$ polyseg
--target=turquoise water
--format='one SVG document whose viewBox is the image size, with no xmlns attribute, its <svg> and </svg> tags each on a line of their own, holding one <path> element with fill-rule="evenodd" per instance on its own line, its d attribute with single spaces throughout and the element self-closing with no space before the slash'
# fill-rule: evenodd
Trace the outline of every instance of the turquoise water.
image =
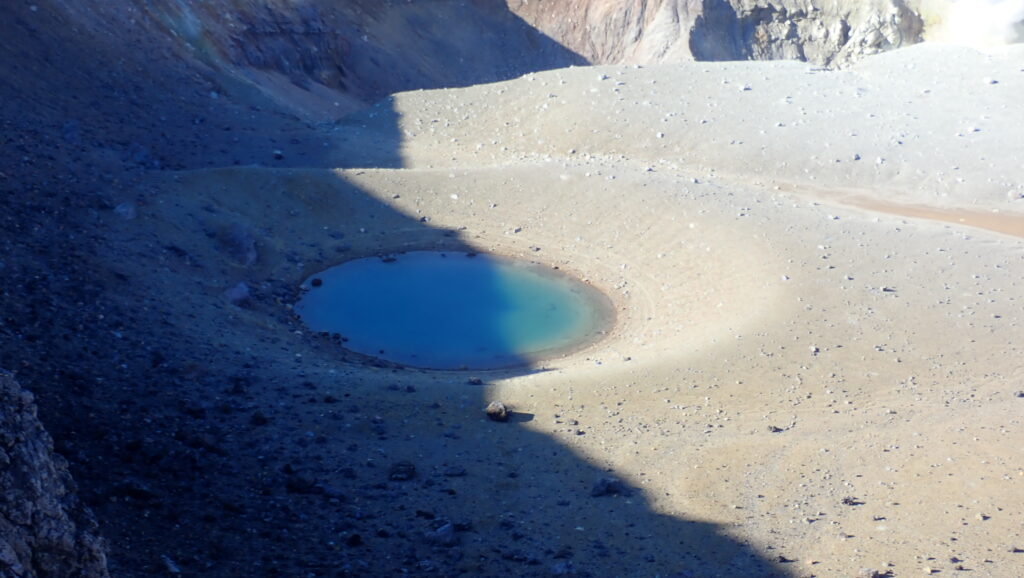
<svg viewBox="0 0 1024 578">
<path fill-rule="evenodd" d="M 515 366 L 568 351 L 597 339 L 610 324 L 611 308 L 608 299 L 590 287 L 541 266 L 469 253 L 409 252 L 384 259 L 376 257 L 350 261 L 313 276 L 302 285 L 307 290 L 294 308 L 305 324 L 312 330 L 342 334 L 347 349 L 402 364 L 431 369 L 488 369 Z"/>
</svg>

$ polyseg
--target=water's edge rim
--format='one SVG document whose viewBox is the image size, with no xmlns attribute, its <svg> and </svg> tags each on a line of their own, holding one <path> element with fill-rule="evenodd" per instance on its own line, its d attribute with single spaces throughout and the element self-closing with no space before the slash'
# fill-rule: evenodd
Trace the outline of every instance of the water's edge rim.
<svg viewBox="0 0 1024 578">
<path fill-rule="evenodd" d="M 464 375 L 468 372 L 484 375 L 502 374 L 526 368 L 542 371 L 550 369 L 541 365 L 547 362 L 574 357 L 594 348 L 616 334 L 619 320 L 616 301 L 605 291 L 589 280 L 560 266 L 532 258 L 527 259 L 501 251 L 458 248 L 447 249 L 435 247 L 421 248 L 405 247 L 400 250 L 371 252 L 359 254 L 319 269 L 314 273 L 306 275 L 296 288 L 291 314 L 315 336 L 330 337 L 331 332 L 313 330 L 305 324 L 295 307 L 304 295 L 312 289 L 312 280 L 326 271 L 357 261 L 376 258 L 384 260 L 412 253 L 461 254 L 468 256 L 477 256 L 515 266 L 525 266 L 544 276 L 560 278 L 568 282 L 583 295 L 583 299 L 594 311 L 594 327 L 579 341 L 570 345 L 529 353 L 517 354 L 524 359 L 517 363 L 485 367 L 444 368 L 410 364 L 353 350 L 340 343 L 331 343 L 351 359 L 343 359 L 343 363 L 365 367 L 380 367 L 428 372 L 434 374 L 450 373 Z"/>
</svg>

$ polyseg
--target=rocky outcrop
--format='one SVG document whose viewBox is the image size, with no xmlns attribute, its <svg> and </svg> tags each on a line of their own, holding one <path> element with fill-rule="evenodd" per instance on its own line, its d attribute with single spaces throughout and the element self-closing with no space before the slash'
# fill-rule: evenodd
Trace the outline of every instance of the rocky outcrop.
<svg viewBox="0 0 1024 578">
<path fill-rule="evenodd" d="M 812 5 L 786 1 L 730 2 L 723 0 L 704 0 L 702 14 L 696 18 L 691 33 L 689 47 L 696 60 L 800 60 L 825 65 L 846 65 L 864 56 L 920 42 L 924 28 L 922 18 L 901 0 L 884 0 L 880 2 L 834 3 L 826 8 L 817 8 Z"/>
<path fill-rule="evenodd" d="M 0 373 L 0 576 L 7 578 L 52 577 L 74 577 L 87 578 L 108 576 L 103 541 L 99 538 L 91 513 L 80 503 L 65 460 L 54 453 L 52 440 L 36 417 L 36 409 L 32 394 L 21 389 L 9 374 Z"/>
<path fill-rule="evenodd" d="M 646 63 L 688 60 L 759 60 L 792 59 L 839 67 L 866 55 L 922 41 L 924 24 L 916 9 L 917 0 L 869 0 L 862 2 L 835 2 L 818 4 L 801 0 L 631 0 L 624 2 L 608 2 L 604 0 L 572 0 L 568 2 L 548 0 L 510 0 L 510 7 L 525 20 L 595 63 Z"/>
</svg>

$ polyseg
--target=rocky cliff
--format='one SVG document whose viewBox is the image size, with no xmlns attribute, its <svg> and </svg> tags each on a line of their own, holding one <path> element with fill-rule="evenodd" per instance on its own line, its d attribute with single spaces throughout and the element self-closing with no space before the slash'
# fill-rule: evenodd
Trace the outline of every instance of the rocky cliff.
<svg viewBox="0 0 1024 578">
<path fill-rule="evenodd" d="M 53 443 L 36 416 L 36 409 L 33 396 L 20 388 L 10 375 L 0 373 L 0 576 L 7 578 L 54 577 L 103 577 L 108 575 L 103 542 L 97 535 L 96 524 L 88 510 L 79 502 L 65 459 L 53 453 Z"/>
<path fill-rule="evenodd" d="M 632 0 L 625 2 L 594 0 L 547 1 L 541 0 L 510 0 L 510 7 L 525 20 L 594 63 L 648 63 L 687 60 L 803 60 L 825 65 L 841 66 L 866 55 L 922 41 L 924 25 L 915 2 L 904 0 L 870 0 L 863 2 L 839 2 L 817 3 L 792 0 Z"/>
<path fill-rule="evenodd" d="M 692 60 L 756 60 L 793 59 L 840 67 L 862 56 L 922 41 L 925 20 L 919 14 L 921 0 L 880 0 L 817 3 L 798 0 L 572 0 L 369 1 L 213 0 L 201 3 L 176 0 L 102 2 L 55 0 L 67 20 L 99 36 L 114 35 L 128 13 L 132 29 L 147 29 L 154 45 L 164 43 L 168 51 L 255 86 L 291 107 L 318 116 L 337 116 L 396 92 L 424 88 L 457 87 L 512 78 L 529 72 L 582 64 L 650 63 Z"/>
</svg>

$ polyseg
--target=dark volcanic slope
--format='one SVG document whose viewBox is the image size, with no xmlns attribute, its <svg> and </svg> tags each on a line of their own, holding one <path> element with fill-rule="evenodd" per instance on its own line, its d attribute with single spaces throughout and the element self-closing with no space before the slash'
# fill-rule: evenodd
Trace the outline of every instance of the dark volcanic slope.
<svg viewBox="0 0 1024 578">
<path fill-rule="evenodd" d="M 181 336 L 177 324 L 148 303 L 145 271 L 124 271 L 105 248 L 111 218 L 123 219 L 152 198 L 140 181 L 146 171 L 250 164 L 317 165 L 320 146 L 306 111 L 320 112 L 326 100 L 302 97 L 330 87 L 342 113 L 393 90 L 500 79 L 538 67 L 560 66 L 581 60 L 534 32 L 506 11 L 490 8 L 467 11 L 450 2 L 446 19 L 466 18 L 450 25 L 434 19 L 436 3 L 392 21 L 385 6 L 375 1 L 347 6 L 351 22 L 303 3 L 234 2 L 237 13 L 188 13 L 192 3 L 72 2 L 5 3 L 0 11 L 0 188 L 0 366 L 15 371 L 23 386 L 36 393 L 42 415 L 109 539 L 113 572 L 120 576 L 163 574 L 179 567 L 206 575 L 300 575 L 348 566 L 366 573 L 373 552 L 355 547 L 358 537 L 343 552 L 323 551 L 326 541 L 345 542 L 347 517 L 330 516 L 316 523 L 300 523 L 332 497 L 315 494 L 276 458 L 271 464 L 253 461 L 264 449 L 236 433 L 262 425 L 261 403 L 236 399 L 261 383 L 258 361 L 250 356 L 220 358 L 217 345 Z M 359 48 L 360 22 L 372 22 L 388 33 L 389 49 Z M 178 247 L 154 246 L 141 256 L 148 264 L 183 258 Z M 190 38 L 186 34 L 197 21 L 212 28 Z M 203 398 L 211 390 L 231 400 L 215 404 Z M 0 575 L 22 576 L 5 560 Z M 383 526 L 375 522 L 361 530 L 367 537 Z M 477 47 L 471 55 L 457 52 L 464 43 Z M 274 159 L 278 149 L 289 151 L 285 159 Z M 393 572 L 408 561 L 395 558 Z M 227 34 L 226 25 L 246 23 Z"/>
</svg>

